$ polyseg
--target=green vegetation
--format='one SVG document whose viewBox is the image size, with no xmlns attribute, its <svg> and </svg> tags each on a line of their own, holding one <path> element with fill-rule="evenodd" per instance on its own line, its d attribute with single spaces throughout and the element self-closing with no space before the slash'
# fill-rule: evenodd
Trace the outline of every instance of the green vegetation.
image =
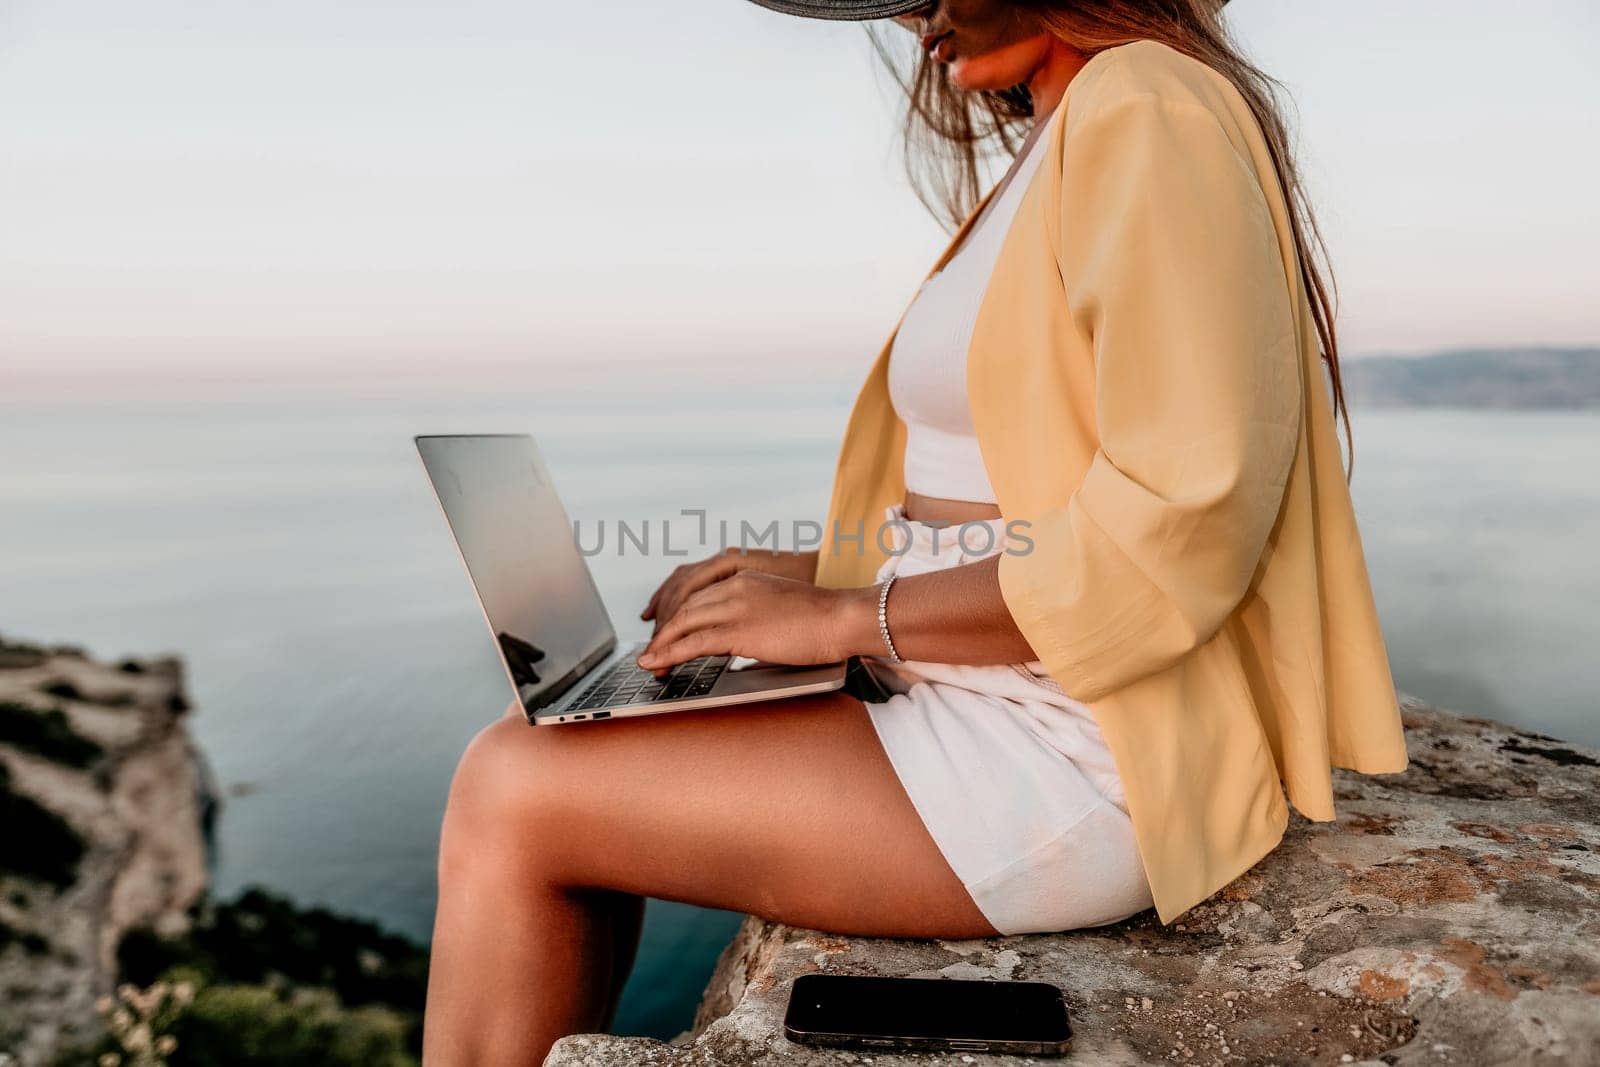
<svg viewBox="0 0 1600 1067">
<path fill-rule="evenodd" d="M 154 1034 L 170 1036 L 174 1045 L 160 1062 L 171 1067 L 300 1067 L 415 1067 L 420 1057 L 421 1013 L 426 985 L 426 951 L 367 922 L 343 918 L 320 908 L 302 909 L 262 890 L 248 890 L 232 903 L 203 905 L 188 935 L 168 940 L 147 929 L 131 930 L 118 948 L 119 972 L 131 986 L 192 991 L 180 1008 L 160 1008 L 153 1014 Z M 124 1052 L 114 1024 L 111 1037 L 62 1059 L 63 1067 L 93 1064 L 103 1055 Z M 129 993 L 130 1005 L 150 994 Z"/>
<path fill-rule="evenodd" d="M 85 841 L 65 819 L 26 796 L 11 790 L 9 769 L 0 763 L 0 826 L 5 827 L 6 846 L 0 850 L 0 871 L 42 881 L 58 887 L 66 887 L 76 880 L 78 864 L 85 851 Z"/>
<path fill-rule="evenodd" d="M 206 985 L 197 971 L 179 967 L 145 989 L 126 982 L 97 1005 L 106 1023 L 106 1036 L 92 1045 L 69 1050 L 56 1058 L 56 1067 L 221 1067 L 417 1067 L 418 1059 L 408 1048 L 409 1021 L 394 1011 L 374 1005 L 347 1009 L 330 990 L 297 988 L 278 979 L 265 985 Z"/>
<path fill-rule="evenodd" d="M 101 746 L 75 732 L 61 708 L 42 710 L 11 701 L 0 701 L 0 741 L 57 763 L 78 768 L 88 768 L 104 754 Z"/>
<path fill-rule="evenodd" d="M 298 1067 L 303 1064 L 330 1067 L 415 1067 L 420 1059 L 407 1048 L 411 1022 L 399 1013 L 375 1005 L 348 1009 L 328 990 L 277 986 L 223 985 L 201 988 L 195 1000 L 167 1031 L 177 1042 L 167 1062 L 173 1067 Z"/>
<path fill-rule="evenodd" d="M 204 980 L 259 983 L 278 975 L 296 985 L 329 988 L 347 1005 L 388 1004 L 420 1009 L 426 986 L 426 954 L 420 947 L 369 922 L 342 917 L 321 908 L 299 909 L 287 900 L 260 889 L 248 889 L 231 903 L 213 904 L 203 910 L 188 935 L 166 940 L 146 929 L 131 930 L 118 948 L 119 971 L 126 981 L 147 985 L 175 966 L 195 968 Z"/>
</svg>

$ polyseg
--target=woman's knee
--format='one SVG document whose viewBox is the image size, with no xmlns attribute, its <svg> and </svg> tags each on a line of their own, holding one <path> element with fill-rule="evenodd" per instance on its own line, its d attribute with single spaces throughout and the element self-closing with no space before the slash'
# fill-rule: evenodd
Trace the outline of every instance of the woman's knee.
<svg viewBox="0 0 1600 1067">
<path fill-rule="evenodd" d="M 464 751 L 451 782 L 441 836 L 439 861 L 441 882 L 481 864 L 501 865 L 534 859 L 553 797 L 559 790 L 559 764 L 549 757 L 546 731 L 530 726 L 524 719 L 506 716 L 481 729 Z"/>
</svg>

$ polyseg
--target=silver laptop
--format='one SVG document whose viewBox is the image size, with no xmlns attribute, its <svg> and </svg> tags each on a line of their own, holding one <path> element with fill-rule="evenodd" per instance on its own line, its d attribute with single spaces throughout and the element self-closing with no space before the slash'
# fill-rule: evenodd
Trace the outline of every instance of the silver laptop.
<svg viewBox="0 0 1600 1067">
<path fill-rule="evenodd" d="M 796 667 L 724 656 L 702 657 L 679 665 L 661 679 L 635 665 L 646 639 L 620 645 L 569 521 L 532 438 L 525 435 L 417 436 L 416 444 L 517 697 L 531 723 L 553 724 L 647 715 L 838 690 L 844 683 L 845 663 Z"/>
</svg>

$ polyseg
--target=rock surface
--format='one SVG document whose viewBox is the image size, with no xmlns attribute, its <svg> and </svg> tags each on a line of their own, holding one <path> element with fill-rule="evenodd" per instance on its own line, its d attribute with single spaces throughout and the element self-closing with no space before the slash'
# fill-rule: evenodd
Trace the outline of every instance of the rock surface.
<svg viewBox="0 0 1600 1067">
<path fill-rule="evenodd" d="M 955 942 L 852 939 L 750 919 L 722 955 L 692 1030 L 671 1043 L 583 1034 L 561 1040 L 546 1060 L 547 1066 L 868 1063 L 881 1067 L 909 1063 L 1276 1064 L 1506 1065 L 1600 1064 L 1600 754 L 1481 719 L 1459 717 L 1407 697 L 1402 700 L 1412 764 L 1404 774 L 1373 777 L 1337 772 L 1338 821 L 1316 824 L 1295 816 L 1281 846 L 1245 875 L 1166 929 L 1149 912 L 1116 926 L 1064 934 Z M 910 1055 L 824 1051 L 791 1043 L 782 1036 L 782 1017 L 793 978 L 814 972 L 1049 981 L 1065 989 L 1076 1032 L 1073 1054 L 1064 1061 L 974 1054 Z"/>
<path fill-rule="evenodd" d="M 169 934 L 184 930 L 187 910 L 208 887 L 206 828 L 215 802 L 202 762 L 182 722 L 187 706 L 179 661 L 169 659 L 106 665 L 71 649 L 44 649 L 0 642 L 0 704 L 10 717 L 7 738 L 0 740 L 0 770 L 9 792 L 62 818 L 84 851 L 66 885 L 17 872 L 28 864 L 11 850 L 40 847 L 38 842 L 18 841 L 7 826 L 0 872 L 0 925 L 9 935 L 0 942 L 0 1049 L 20 1064 L 42 1063 L 66 1041 L 82 1039 L 100 1024 L 93 1002 L 113 989 L 116 946 L 130 927 L 147 924 Z M 45 742 L 29 741 L 19 726 L 31 710 L 49 716 L 58 709 L 64 717 Z"/>
</svg>

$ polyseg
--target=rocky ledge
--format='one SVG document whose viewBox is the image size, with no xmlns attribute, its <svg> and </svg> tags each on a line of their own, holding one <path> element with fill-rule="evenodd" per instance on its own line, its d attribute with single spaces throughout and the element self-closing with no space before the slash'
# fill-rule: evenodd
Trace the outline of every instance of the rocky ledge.
<svg viewBox="0 0 1600 1067">
<path fill-rule="evenodd" d="M 944 1056 L 827 1052 L 790 1043 L 782 1035 L 782 1017 L 793 978 L 811 972 L 1048 981 L 1065 989 L 1076 1031 L 1072 1061 L 1097 1064 L 1378 1064 L 1527 1065 L 1600 1063 L 1600 754 L 1485 720 L 1458 716 L 1403 697 L 1411 763 L 1403 775 L 1337 774 L 1338 821 L 1318 824 L 1296 817 L 1276 852 L 1221 892 L 1165 929 L 1148 913 L 1116 926 L 1058 935 L 929 942 L 848 938 L 749 919 L 720 959 L 692 1030 L 670 1043 L 582 1034 L 556 1043 L 546 1067 L 631 1065 L 871 1063 L 878 1067 L 915 1063 L 1016 1064 L 1020 1058 L 966 1054 Z"/>
<path fill-rule="evenodd" d="M 111 991 L 117 975 L 116 948 L 128 930 L 142 926 L 174 936 L 188 928 L 188 909 L 205 894 L 208 878 L 205 833 L 215 802 L 203 764 L 183 724 L 188 708 L 180 665 L 175 658 L 102 664 L 75 649 L 0 642 L 0 970 L 0 1062 L 43 1063 L 62 1045 L 98 1032 L 95 1000 Z"/>
</svg>

